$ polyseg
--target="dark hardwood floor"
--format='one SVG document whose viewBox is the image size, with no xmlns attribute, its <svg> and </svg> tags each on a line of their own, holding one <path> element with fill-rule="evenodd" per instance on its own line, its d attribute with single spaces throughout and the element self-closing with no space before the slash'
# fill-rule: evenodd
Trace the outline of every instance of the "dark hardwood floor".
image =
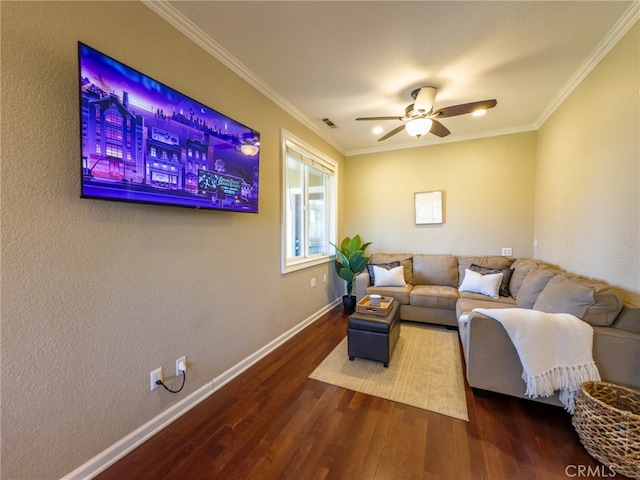
<svg viewBox="0 0 640 480">
<path fill-rule="evenodd" d="M 578 478 L 622 478 L 591 458 L 581 445 L 566 412 L 560 408 L 504 396 L 477 396 L 466 386 L 470 422 L 455 419 L 306 378 L 345 335 L 347 318 L 340 307 L 317 321 L 97 477 L 101 480 L 146 479 L 198 480 L 203 479 L 296 479 L 380 479 L 389 480 L 412 479 L 479 479 L 496 480 L 507 479 L 540 480 Z"/>
</svg>

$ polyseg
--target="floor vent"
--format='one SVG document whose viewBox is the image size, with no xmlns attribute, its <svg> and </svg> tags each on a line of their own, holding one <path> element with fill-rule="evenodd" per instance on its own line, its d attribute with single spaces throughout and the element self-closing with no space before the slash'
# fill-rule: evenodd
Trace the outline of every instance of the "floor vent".
<svg viewBox="0 0 640 480">
<path fill-rule="evenodd" d="M 328 127 L 333 128 L 337 128 L 337 126 L 328 118 L 323 118 L 322 120 Z"/>
</svg>

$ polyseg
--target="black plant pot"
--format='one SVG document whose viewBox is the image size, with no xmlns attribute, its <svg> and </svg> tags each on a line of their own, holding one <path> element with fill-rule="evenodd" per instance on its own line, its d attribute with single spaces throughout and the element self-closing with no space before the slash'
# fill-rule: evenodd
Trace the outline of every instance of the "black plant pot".
<svg viewBox="0 0 640 480">
<path fill-rule="evenodd" d="M 344 295 L 342 298 L 344 311 L 347 313 L 352 313 L 355 311 L 356 305 L 356 296 L 350 296 Z"/>
</svg>

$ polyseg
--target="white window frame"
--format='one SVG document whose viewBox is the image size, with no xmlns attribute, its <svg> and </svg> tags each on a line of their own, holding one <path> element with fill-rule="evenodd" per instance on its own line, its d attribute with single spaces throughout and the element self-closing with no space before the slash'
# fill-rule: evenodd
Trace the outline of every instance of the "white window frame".
<svg viewBox="0 0 640 480">
<path fill-rule="evenodd" d="M 328 242 L 336 244 L 337 218 L 338 162 L 329 157 L 287 131 L 282 129 L 281 135 L 281 272 L 284 274 L 315 266 L 335 260 L 335 250 L 327 243 L 324 251 L 316 254 L 306 255 L 306 244 L 308 240 L 308 228 L 307 219 L 308 211 L 305 203 L 304 227 L 305 235 L 304 244 L 302 250 L 305 254 L 301 257 L 287 258 L 287 226 L 288 222 L 287 213 L 288 190 L 287 167 L 287 156 L 294 152 L 301 162 L 331 175 L 326 194 L 326 230 Z M 308 191 L 304 198 L 308 199 Z"/>
</svg>

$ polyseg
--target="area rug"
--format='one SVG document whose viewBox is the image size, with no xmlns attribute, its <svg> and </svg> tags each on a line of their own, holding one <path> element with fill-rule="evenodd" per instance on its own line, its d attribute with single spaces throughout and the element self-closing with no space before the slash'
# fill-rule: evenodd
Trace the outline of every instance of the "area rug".
<svg viewBox="0 0 640 480">
<path fill-rule="evenodd" d="M 459 419 L 468 421 L 468 416 L 458 334 L 454 332 L 416 324 L 402 323 L 400 336 L 388 368 L 381 363 L 358 358 L 353 361 L 348 360 L 346 336 L 312 373 L 309 378 L 427 410 Z"/>
</svg>

